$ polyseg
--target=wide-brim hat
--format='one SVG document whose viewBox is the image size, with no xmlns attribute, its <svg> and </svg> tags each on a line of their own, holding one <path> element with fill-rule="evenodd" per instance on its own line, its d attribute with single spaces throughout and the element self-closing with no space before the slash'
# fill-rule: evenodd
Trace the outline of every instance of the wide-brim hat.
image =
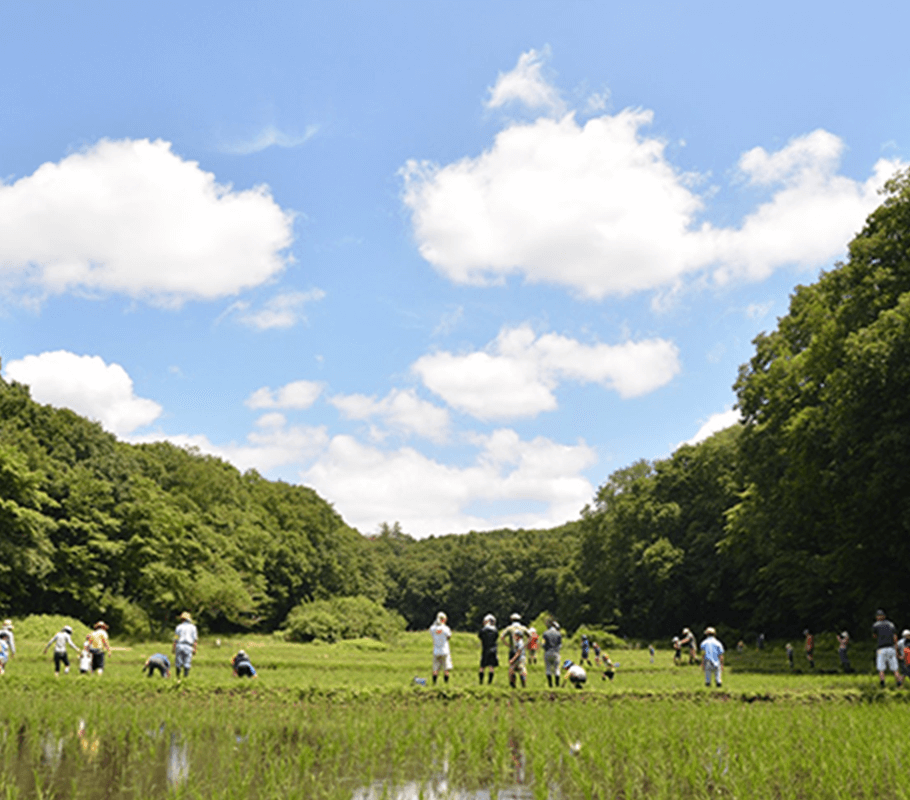
<svg viewBox="0 0 910 800">
<path fill-rule="evenodd" d="M 515 621 L 517 621 L 521 619 L 521 615 L 517 612 L 513 612 L 510 616 L 510 620 Z"/>
<path fill-rule="evenodd" d="M 106 623 L 102 621 L 97 621 L 94 626 L 94 629 L 102 628 L 106 630 L 110 628 L 109 627 Z"/>
<path fill-rule="evenodd" d="M 13 621 L 10 619 L 5 619 L 3 623 L 4 626 L 11 629 L 15 626 L 13 626 Z"/>
<path fill-rule="evenodd" d="M 707 635 L 711 636 L 716 635 L 716 631 L 715 628 L 711 627 L 707 627 L 704 632 L 706 636 Z"/>
<path fill-rule="evenodd" d="M 179 619 L 187 621 L 191 621 L 191 616 L 189 612 L 185 611 L 181 613 Z"/>
</svg>

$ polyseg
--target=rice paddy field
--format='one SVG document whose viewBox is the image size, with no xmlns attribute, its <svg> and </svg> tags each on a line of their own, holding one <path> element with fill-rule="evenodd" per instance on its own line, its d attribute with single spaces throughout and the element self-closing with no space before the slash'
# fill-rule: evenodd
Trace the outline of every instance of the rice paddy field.
<svg viewBox="0 0 910 800">
<path fill-rule="evenodd" d="M 837 672 L 835 647 L 817 636 L 817 670 L 788 669 L 782 643 L 772 643 L 763 651 L 729 652 L 723 689 L 706 689 L 698 666 L 674 666 L 670 650 L 657 649 L 653 663 L 647 649 L 614 650 L 610 654 L 619 667 L 612 683 L 592 667 L 586 687 L 548 689 L 542 662 L 529 667 L 528 688 L 511 690 L 501 667 L 492 685 L 478 685 L 478 647 L 473 634 L 454 635 L 452 681 L 431 686 L 429 633 L 409 633 L 391 645 L 362 640 L 333 644 L 291 644 L 269 637 L 203 640 L 188 679 L 145 678 L 141 666 L 152 652 L 170 652 L 167 643 L 112 643 L 115 649 L 102 676 L 54 675 L 50 653 L 40 654 L 48 635 L 17 628 L 17 651 L 0 683 L 0 798 L 342 798 L 349 800 L 456 798 L 467 800 L 518 798 L 902 798 L 910 796 L 910 746 L 908 736 L 910 689 L 880 688 L 871 668 L 871 648 L 851 653 L 859 672 L 847 675 Z M 229 661 L 240 646 L 248 651 L 259 674 L 255 680 L 233 678 Z M 577 657 L 578 648 L 569 643 L 562 656 Z"/>
</svg>

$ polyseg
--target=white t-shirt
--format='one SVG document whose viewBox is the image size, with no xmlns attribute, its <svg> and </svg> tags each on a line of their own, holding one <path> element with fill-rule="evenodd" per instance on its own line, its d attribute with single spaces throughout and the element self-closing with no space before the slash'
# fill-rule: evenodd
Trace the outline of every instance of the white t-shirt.
<svg viewBox="0 0 910 800">
<path fill-rule="evenodd" d="M 449 640 L 451 637 L 451 630 L 446 624 L 434 624 L 430 629 L 433 637 L 434 648 L 433 652 L 434 656 L 444 656 L 450 654 Z"/>
<path fill-rule="evenodd" d="M 176 627 L 176 644 L 192 645 L 197 642 L 198 635 L 196 625 L 188 621 L 184 621 Z"/>
</svg>

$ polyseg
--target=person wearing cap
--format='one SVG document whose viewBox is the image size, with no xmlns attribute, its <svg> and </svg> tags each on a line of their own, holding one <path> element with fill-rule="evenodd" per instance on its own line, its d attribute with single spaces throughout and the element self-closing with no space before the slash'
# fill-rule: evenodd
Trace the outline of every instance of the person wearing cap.
<svg viewBox="0 0 910 800">
<path fill-rule="evenodd" d="M 485 668 L 487 671 L 487 682 L 492 684 L 495 668 L 499 666 L 498 657 L 498 634 L 495 617 L 491 614 L 487 614 L 483 620 L 483 625 L 478 634 L 481 645 L 481 653 L 479 673 L 479 684 L 483 685 Z"/>
<path fill-rule="evenodd" d="M 197 653 L 198 639 L 198 631 L 196 626 L 192 621 L 190 613 L 184 610 L 179 617 L 181 621 L 176 627 L 172 650 L 175 655 L 175 662 L 177 678 L 181 678 L 181 669 L 184 677 L 188 677 L 193 657 Z"/>
<path fill-rule="evenodd" d="M 876 621 L 872 627 L 872 634 L 876 641 L 876 668 L 879 674 L 880 685 L 883 689 L 885 685 L 885 672 L 890 671 L 894 674 L 897 686 L 902 686 L 902 676 L 900 675 L 896 648 L 897 644 L 897 635 L 896 628 L 892 622 L 886 619 L 885 612 L 879 608 L 876 612 Z"/>
<path fill-rule="evenodd" d="M 544 661 L 546 674 L 548 685 L 552 688 L 555 680 L 555 686 L 559 688 L 560 676 L 559 664 L 560 660 L 560 653 L 562 642 L 562 637 L 559 624 L 556 620 L 550 619 L 548 627 L 543 636 Z"/>
<path fill-rule="evenodd" d="M 566 673 L 566 677 L 573 687 L 580 690 L 588 678 L 583 666 L 574 664 L 571 660 L 567 659 L 563 664 L 563 668 Z"/>
<path fill-rule="evenodd" d="M 846 630 L 837 635 L 838 647 L 838 655 L 843 669 L 845 673 L 849 673 L 853 672 L 848 656 L 849 634 Z M 910 635 L 910 631 L 905 631 L 909 637 Z"/>
<path fill-rule="evenodd" d="M 16 655 L 15 639 L 13 631 L 14 626 L 12 619 L 5 619 L 1 630 L 7 632 L 9 655 L 14 656 Z"/>
<path fill-rule="evenodd" d="M 64 673 L 68 675 L 70 668 L 70 664 L 67 651 L 67 646 L 79 655 L 80 649 L 76 647 L 71 638 L 73 630 L 71 626 L 65 625 L 61 630 L 52 637 L 45 646 L 43 650 L 44 655 L 52 643 L 54 646 L 54 661 L 55 677 L 59 677 L 61 664 L 64 665 Z"/>
<path fill-rule="evenodd" d="M 724 656 L 724 648 L 722 644 L 716 637 L 716 630 L 712 627 L 707 627 L 704 632 L 706 637 L 699 646 L 702 652 L 702 666 L 704 670 L 706 686 L 710 687 L 712 674 L 718 688 L 722 687 L 722 672 Z"/>
<path fill-rule="evenodd" d="M 257 677 L 257 673 L 251 662 L 247 653 L 242 648 L 233 658 L 231 662 L 233 673 L 236 677 L 246 677 L 253 678 Z"/>
<path fill-rule="evenodd" d="M 586 660 L 589 666 L 593 666 L 590 659 L 590 652 L 591 646 L 590 641 L 587 636 L 583 634 L 581 637 L 580 650 L 580 664 L 584 664 Z"/>
<path fill-rule="evenodd" d="M 447 625 L 447 614 L 441 610 L 437 615 L 434 623 L 430 629 L 433 640 L 433 657 L 432 680 L 433 684 L 437 685 L 438 673 L 442 670 L 445 684 L 449 682 L 449 676 L 452 666 L 451 652 L 449 643 L 452 635 L 451 629 Z"/>
<path fill-rule="evenodd" d="M 170 675 L 170 660 L 165 654 L 159 653 L 155 653 L 146 660 L 141 671 L 148 673 L 148 677 L 151 678 L 155 671 L 159 671 L 162 678 L 168 678 Z"/>
<path fill-rule="evenodd" d="M 88 636 L 87 640 L 92 658 L 91 668 L 93 673 L 97 673 L 100 677 L 103 673 L 105 662 L 105 655 L 111 655 L 111 649 L 107 635 L 108 625 L 102 621 L 98 621 Z"/>
</svg>

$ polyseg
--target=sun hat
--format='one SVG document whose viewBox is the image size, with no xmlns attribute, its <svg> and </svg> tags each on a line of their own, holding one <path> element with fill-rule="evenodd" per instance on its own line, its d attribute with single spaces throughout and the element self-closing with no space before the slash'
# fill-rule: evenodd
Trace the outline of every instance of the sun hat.
<svg viewBox="0 0 910 800">
<path fill-rule="evenodd" d="M 436 617 L 436 620 L 437 624 L 440 623 L 447 621 L 447 616 L 445 612 L 441 611 L 439 611 Z"/>
<path fill-rule="evenodd" d="M 488 623 L 494 625 L 496 621 L 494 615 L 490 614 L 488 614 L 484 617 L 483 621 L 485 625 L 486 624 Z"/>
<path fill-rule="evenodd" d="M 901 636 L 904 638 L 910 638 L 910 630 L 906 629 L 904 631 L 903 629 Z"/>
<path fill-rule="evenodd" d="M 64 625 L 62 629 L 63 631 L 71 634 L 73 631 L 72 627 L 69 625 Z"/>
<path fill-rule="evenodd" d="M 573 662 L 568 659 L 564 661 L 563 666 L 564 669 L 567 669 L 573 666 Z"/>
<path fill-rule="evenodd" d="M 103 628 L 106 630 L 110 628 L 109 627 L 106 623 L 102 621 L 98 621 L 94 626 L 94 629 Z"/>
<path fill-rule="evenodd" d="M 3 625 L 8 628 L 12 629 L 14 626 L 13 627 L 13 622 L 11 619 L 7 618 L 6 620 L 5 618 Z"/>
<path fill-rule="evenodd" d="M 513 612 L 510 616 L 510 620 L 515 621 L 517 621 L 521 619 L 521 615 L 517 612 Z"/>
<path fill-rule="evenodd" d="M 705 635 L 707 635 L 711 636 L 716 635 L 716 631 L 714 627 L 713 627 L 708 626 L 704 631 Z"/>
<path fill-rule="evenodd" d="M 187 621 L 191 621 L 191 616 L 189 612 L 185 611 L 181 613 L 179 619 Z"/>
</svg>

